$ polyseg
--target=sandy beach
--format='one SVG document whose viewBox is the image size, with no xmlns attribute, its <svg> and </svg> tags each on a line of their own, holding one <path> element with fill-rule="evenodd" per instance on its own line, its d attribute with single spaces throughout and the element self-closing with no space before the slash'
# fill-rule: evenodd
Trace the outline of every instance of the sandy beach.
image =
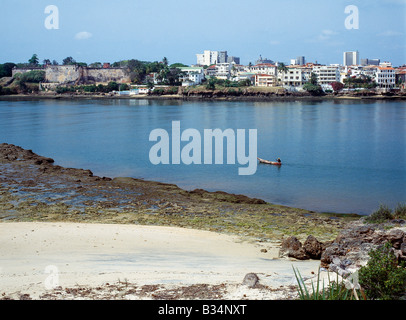
<svg viewBox="0 0 406 320">
<path fill-rule="evenodd" d="M 241 241 L 237 237 L 206 231 L 170 227 L 108 224 L 50 222 L 6 222 L 0 224 L 0 284 L 0 295 L 16 298 L 26 295 L 33 299 L 41 299 L 47 294 L 54 294 L 54 298 L 78 298 L 78 296 L 68 296 L 72 292 L 61 288 L 96 288 L 104 285 L 98 292 L 96 297 L 90 294 L 79 298 L 117 298 L 118 293 L 120 299 L 151 299 L 156 292 L 202 284 L 217 286 L 221 285 L 223 299 L 283 299 L 295 294 L 292 265 L 298 268 L 305 277 L 313 277 L 312 272 L 317 273 L 320 261 L 296 261 L 277 258 L 279 249 L 267 246 L 266 253 L 260 245 Z M 251 272 L 258 274 L 260 286 L 252 288 L 242 284 L 245 275 Z M 135 289 L 129 294 L 110 289 L 112 284 L 129 283 L 134 287 L 139 288 L 139 294 Z M 147 288 L 155 290 L 146 292 Z"/>
</svg>

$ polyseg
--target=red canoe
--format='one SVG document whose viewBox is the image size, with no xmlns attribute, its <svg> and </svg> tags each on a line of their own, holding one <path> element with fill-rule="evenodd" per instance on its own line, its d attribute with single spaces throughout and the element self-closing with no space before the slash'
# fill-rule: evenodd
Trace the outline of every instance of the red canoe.
<svg viewBox="0 0 406 320">
<path fill-rule="evenodd" d="M 273 165 L 282 165 L 282 163 L 281 162 L 277 162 L 265 160 L 260 158 L 257 158 L 259 161 L 261 163 Z"/>
</svg>

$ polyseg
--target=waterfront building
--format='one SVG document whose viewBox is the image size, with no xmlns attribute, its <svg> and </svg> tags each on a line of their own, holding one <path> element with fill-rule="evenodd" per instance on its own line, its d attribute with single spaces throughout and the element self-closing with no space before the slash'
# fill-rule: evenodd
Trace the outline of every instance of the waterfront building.
<svg viewBox="0 0 406 320">
<path fill-rule="evenodd" d="M 266 74 L 276 76 L 277 74 L 277 69 L 276 65 L 271 64 L 267 63 L 262 63 L 249 67 L 249 72 L 257 74 Z"/>
<path fill-rule="evenodd" d="M 263 74 L 258 73 L 256 74 L 255 75 L 255 86 L 262 87 L 272 87 L 276 85 L 276 77 L 275 75 Z"/>
<path fill-rule="evenodd" d="M 311 75 L 312 69 L 307 67 L 298 66 L 294 65 L 296 66 L 287 66 L 288 70 L 285 72 L 279 72 L 279 77 L 280 81 L 283 86 L 294 87 L 298 87 L 302 86 L 309 81 Z"/>
<path fill-rule="evenodd" d="M 216 73 L 215 77 L 219 79 L 227 80 L 228 79 L 231 77 L 231 64 L 229 63 L 217 63 L 216 66 Z"/>
<path fill-rule="evenodd" d="M 184 76 L 180 79 L 182 82 L 182 86 L 186 86 L 197 85 L 201 84 L 202 82 L 205 78 L 204 72 L 204 68 L 202 67 L 179 67 L 180 71 L 184 73 Z"/>
<path fill-rule="evenodd" d="M 317 75 L 318 84 L 322 86 L 331 84 L 333 82 L 339 82 L 340 80 L 340 69 L 336 66 L 319 65 L 317 66 L 313 66 L 312 72 Z"/>
<path fill-rule="evenodd" d="M 378 66 L 376 70 L 375 79 L 374 79 L 377 84 L 379 88 L 387 89 L 391 89 L 395 87 L 395 80 L 396 78 L 395 69 L 391 67 L 386 67 Z"/>
</svg>

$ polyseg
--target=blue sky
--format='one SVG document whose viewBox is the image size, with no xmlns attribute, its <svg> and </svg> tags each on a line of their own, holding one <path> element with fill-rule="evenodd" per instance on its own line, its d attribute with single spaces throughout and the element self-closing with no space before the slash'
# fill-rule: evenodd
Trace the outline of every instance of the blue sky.
<svg viewBox="0 0 406 320">
<path fill-rule="evenodd" d="M 70 55 L 79 62 L 113 62 L 125 59 L 136 59 L 150 61 L 160 61 L 165 55 L 170 63 L 181 62 L 188 64 L 196 63 L 196 54 L 208 50 L 227 50 L 229 55 L 241 57 L 241 64 L 254 63 L 259 56 L 288 63 L 298 56 L 305 56 L 307 61 L 323 63 L 342 63 L 344 51 L 359 51 L 361 58 L 378 58 L 384 61 L 391 61 L 396 66 L 406 63 L 406 0 L 283 0 L 199 0 L 120 0 L 116 1 L 94 0 L 1 0 L 0 62 L 27 62 L 34 52 L 38 55 L 41 61 L 46 58 L 59 61 Z M 347 5 L 356 5 L 359 10 L 359 30 L 346 30 L 344 23 L 348 15 L 343 12 Z M 49 4 L 59 8 L 59 30 L 47 30 L 43 24 L 47 16 L 44 11 Z"/>
</svg>

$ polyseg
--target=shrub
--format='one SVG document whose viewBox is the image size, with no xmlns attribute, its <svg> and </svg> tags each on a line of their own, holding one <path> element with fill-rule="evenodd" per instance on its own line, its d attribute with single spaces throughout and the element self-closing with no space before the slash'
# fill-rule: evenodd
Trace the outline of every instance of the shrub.
<svg viewBox="0 0 406 320">
<path fill-rule="evenodd" d="M 322 90 L 321 86 L 310 83 L 305 83 L 307 84 L 303 85 L 303 89 L 310 93 L 311 95 L 315 96 L 319 96 L 324 94 L 323 90 Z"/>
<path fill-rule="evenodd" d="M 43 82 L 45 79 L 45 71 L 37 71 L 33 70 L 35 71 L 30 71 L 25 73 L 21 75 L 20 80 L 20 81 L 24 82 L 35 83 Z"/>
<path fill-rule="evenodd" d="M 160 88 L 156 88 L 153 90 L 153 94 L 157 95 L 161 95 L 164 94 L 164 89 Z"/>
<path fill-rule="evenodd" d="M 210 78 L 206 83 L 206 89 L 209 90 L 215 90 L 216 86 L 216 80 L 212 78 Z"/>
<path fill-rule="evenodd" d="M 395 209 L 394 213 L 394 217 L 398 219 L 406 219 L 406 204 L 402 203 L 399 203 Z"/>
<path fill-rule="evenodd" d="M 57 94 L 70 93 L 75 92 L 75 89 L 72 87 L 64 87 L 58 86 L 55 90 Z"/>
<path fill-rule="evenodd" d="M 108 83 L 106 87 L 102 88 L 104 89 L 100 91 L 102 92 L 106 92 L 109 93 L 107 92 L 118 91 L 119 89 L 119 84 L 113 81 L 112 81 Z"/>
<path fill-rule="evenodd" d="M 168 88 L 167 89 L 165 93 L 168 94 L 177 94 L 179 89 L 177 88 L 179 87 L 174 86 L 176 87 L 172 87 Z"/>
<path fill-rule="evenodd" d="M 119 86 L 119 90 L 122 91 L 124 91 L 129 90 L 129 86 L 127 84 L 123 83 Z"/>
<path fill-rule="evenodd" d="M 84 92 L 96 92 L 97 88 L 96 85 L 84 85 L 86 86 L 82 86 L 84 87 L 82 88 Z"/>
<path fill-rule="evenodd" d="M 385 205 L 380 205 L 379 209 L 374 212 L 368 217 L 366 219 L 367 222 L 376 223 L 380 223 L 384 222 L 388 220 L 392 220 L 393 218 L 392 211 Z"/>
<path fill-rule="evenodd" d="M 389 242 L 383 246 L 379 247 L 375 250 L 371 250 L 369 254 L 370 258 L 366 266 L 361 267 L 359 271 L 359 281 L 365 292 L 368 299 L 374 299 L 391 300 L 398 299 L 401 295 L 405 293 L 406 287 L 406 269 L 403 262 L 400 266 Z"/>
</svg>

